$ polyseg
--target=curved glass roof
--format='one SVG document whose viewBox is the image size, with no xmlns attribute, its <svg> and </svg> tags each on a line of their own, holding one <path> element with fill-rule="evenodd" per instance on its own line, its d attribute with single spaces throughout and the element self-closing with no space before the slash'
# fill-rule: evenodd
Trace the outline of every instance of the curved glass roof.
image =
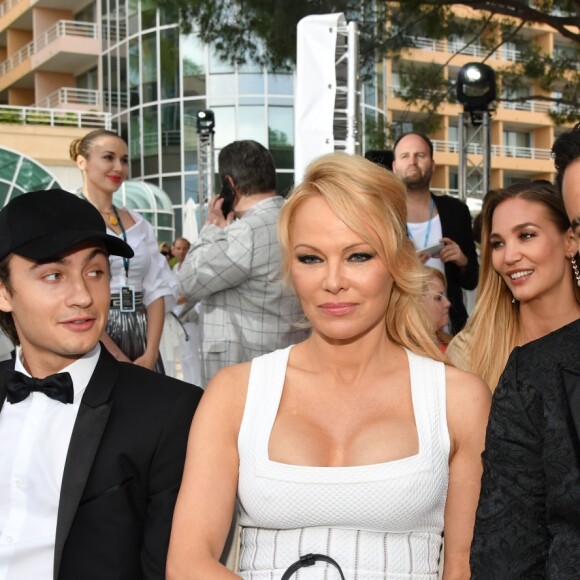
<svg viewBox="0 0 580 580">
<path fill-rule="evenodd" d="M 120 188 L 114 195 L 114 202 L 116 205 L 123 206 L 133 209 L 139 213 L 152 224 L 156 232 L 158 240 L 172 242 L 175 236 L 174 221 L 174 212 L 171 200 L 167 193 L 153 184 L 143 181 L 129 180 L 124 182 Z"/>
<path fill-rule="evenodd" d="M 9 148 L 0 147 L 0 207 L 3 207 L 12 198 L 27 192 L 41 190 L 53 189 L 62 187 L 55 177 L 48 169 L 29 157 Z"/>
</svg>

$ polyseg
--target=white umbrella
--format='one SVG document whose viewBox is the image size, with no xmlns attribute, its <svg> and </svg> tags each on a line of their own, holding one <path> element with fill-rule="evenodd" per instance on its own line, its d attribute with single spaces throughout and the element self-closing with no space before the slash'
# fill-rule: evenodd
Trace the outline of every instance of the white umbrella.
<svg viewBox="0 0 580 580">
<path fill-rule="evenodd" d="M 198 204 L 189 198 L 186 203 L 183 210 L 183 215 L 182 236 L 188 240 L 189 242 L 193 244 L 198 236 L 199 231 L 198 222 Z"/>
</svg>

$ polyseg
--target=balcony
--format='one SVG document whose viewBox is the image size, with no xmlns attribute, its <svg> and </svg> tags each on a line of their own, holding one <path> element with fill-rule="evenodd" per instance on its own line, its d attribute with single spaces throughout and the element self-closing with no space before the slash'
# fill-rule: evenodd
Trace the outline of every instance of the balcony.
<svg viewBox="0 0 580 580">
<path fill-rule="evenodd" d="M 22 0 L 6 0 L 0 4 L 0 18 L 2 18 L 14 7 Z"/>
<path fill-rule="evenodd" d="M 478 58 L 488 57 L 489 49 L 477 42 L 469 44 L 462 40 L 436 40 L 425 37 L 412 37 L 412 41 L 416 49 L 432 52 L 439 52 L 453 54 L 460 54 L 466 56 L 472 56 Z M 521 51 L 507 46 L 502 46 L 493 53 L 491 58 L 500 59 L 515 62 L 520 62 L 524 60 Z"/>
<path fill-rule="evenodd" d="M 546 149 L 503 145 L 491 145 L 491 157 L 513 158 L 539 160 L 550 160 L 550 149 Z M 456 141 L 432 140 L 433 146 L 435 152 L 448 153 L 459 153 L 459 143 Z M 483 155 L 483 147 L 477 143 L 468 143 L 467 150 L 467 154 Z"/>
<path fill-rule="evenodd" d="M 85 111 L 32 107 L 0 106 L 0 123 L 16 124 L 21 125 L 40 125 L 54 127 L 75 127 L 100 128 L 111 129 L 111 115 L 108 113 L 92 111 Z"/>
<path fill-rule="evenodd" d="M 100 95 L 99 91 L 95 90 L 63 87 L 49 95 L 34 105 L 36 107 L 54 109 L 71 109 L 82 110 L 90 108 L 94 109 L 100 106 Z"/>
<path fill-rule="evenodd" d="M 96 24 L 75 21 L 61 20 L 37 36 L 33 40 L 0 64 L 0 91 L 14 84 L 34 70 L 55 71 L 74 74 L 95 62 L 100 53 L 100 41 Z M 27 62 L 29 66 L 19 69 L 20 66 Z M 10 74 L 10 78 L 2 80 L 2 77 Z"/>
</svg>

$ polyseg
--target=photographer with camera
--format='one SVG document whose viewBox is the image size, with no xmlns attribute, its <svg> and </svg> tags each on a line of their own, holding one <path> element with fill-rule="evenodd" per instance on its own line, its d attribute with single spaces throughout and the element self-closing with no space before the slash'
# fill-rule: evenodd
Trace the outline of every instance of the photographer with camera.
<svg viewBox="0 0 580 580">
<path fill-rule="evenodd" d="M 246 361 L 277 348 L 282 348 L 304 339 L 305 332 L 296 328 L 295 323 L 304 317 L 294 293 L 281 282 L 281 256 L 277 236 L 277 219 L 284 199 L 276 193 L 276 171 L 272 156 L 266 148 L 251 139 L 232 142 L 220 151 L 218 161 L 222 192 L 209 201 L 206 223 L 185 259 L 180 271 L 180 279 L 183 291 L 191 301 L 201 301 L 200 323 L 201 333 L 202 376 L 204 386 L 217 370 L 227 365 Z"/>
</svg>

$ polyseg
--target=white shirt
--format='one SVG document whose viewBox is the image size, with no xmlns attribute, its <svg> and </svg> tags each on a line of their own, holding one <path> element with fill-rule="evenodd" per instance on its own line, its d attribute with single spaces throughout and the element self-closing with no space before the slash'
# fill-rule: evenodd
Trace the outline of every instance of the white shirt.
<svg viewBox="0 0 580 580">
<path fill-rule="evenodd" d="M 62 370 L 70 373 L 74 387 L 74 404 L 64 404 L 38 392 L 33 392 L 24 400 L 14 405 L 5 400 L 0 416 L 0 580 L 47 580 L 53 578 L 56 525 L 63 472 L 72 432 L 83 394 L 96 366 L 100 352 L 100 344 L 81 358 Z M 21 363 L 21 352 L 18 348 L 15 369 L 30 376 Z"/>
<path fill-rule="evenodd" d="M 430 221 L 412 223 L 408 221 L 407 225 L 408 231 L 415 246 L 418 251 L 438 243 L 442 237 L 442 229 L 439 215 L 435 215 Z M 441 259 L 435 258 L 430 258 L 426 261 L 425 265 L 436 268 L 444 273 L 444 265 Z"/>
</svg>

